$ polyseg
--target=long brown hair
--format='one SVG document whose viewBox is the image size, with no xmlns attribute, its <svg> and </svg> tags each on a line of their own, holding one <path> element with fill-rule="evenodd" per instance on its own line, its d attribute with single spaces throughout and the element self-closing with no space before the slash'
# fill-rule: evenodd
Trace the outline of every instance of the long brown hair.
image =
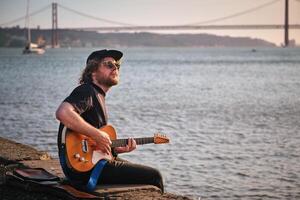
<svg viewBox="0 0 300 200">
<path fill-rule="evenodd" d="M 100 61 L 95 59 L 91 59 L 93 60 L 89 60 L 82 72 L 81 77 L 79 79 L 79 84 L 90 83 L 92 82 L 92 76 L 91 78 L 92 73 L 96 71 L 98 69 Z"/>
</svg>

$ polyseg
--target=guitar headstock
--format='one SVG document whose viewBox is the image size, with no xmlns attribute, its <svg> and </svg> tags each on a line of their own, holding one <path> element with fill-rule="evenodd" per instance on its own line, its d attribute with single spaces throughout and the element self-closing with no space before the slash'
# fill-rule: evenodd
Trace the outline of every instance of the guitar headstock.
<svg viewBox="0 0 300 200">
<path fill-rule="evenodd" d="M 164 135 L 157 133 L 158 134 L 154 134 L 154 143 L 157 144 L 169 143 L 169 138 L 165 135 Z"/>
</svg>

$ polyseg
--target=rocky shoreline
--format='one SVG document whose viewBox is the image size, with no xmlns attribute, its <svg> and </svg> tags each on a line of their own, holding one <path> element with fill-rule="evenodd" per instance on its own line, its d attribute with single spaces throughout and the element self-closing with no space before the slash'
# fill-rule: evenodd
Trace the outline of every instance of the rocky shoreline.
<svg viewBox="0 0 300 200">
<path fill-rule="evenodd" d="M 22 200 L 30 200 L 41 199 L 45 200 L 64 199 L 131 199 L 135 200 L 146 199 L 168 200 L 172 199 L 181 200 L 187 200 L 192 199 L 186 196 L 182 196 L 169 193 L 161 194 L 159 189 L 153 186 L 147 185 L 106 185 L 98 187 L 93 194 L 84 198 L 78 196 L 77 194 L 82 193 L 69 185 L 64 183 L 63 184 L 59 183 L 49 183 L 41 184 L 34 181 L 22 180 L 14 177 L 14 171 L 17 169 L 31 169 L 40 168 L 44 169 L 51 174 L 58 177 L 61 180 L 65 179 L 62 171 L 58 159 L 53 159 L 45 152 L 39 151 L 30 146 L 22 144 L 0 137 L 0 199 L 7 200 L 19 199 Z M 83 192 L 83 196 L 91 194 Z"/>
</svg>

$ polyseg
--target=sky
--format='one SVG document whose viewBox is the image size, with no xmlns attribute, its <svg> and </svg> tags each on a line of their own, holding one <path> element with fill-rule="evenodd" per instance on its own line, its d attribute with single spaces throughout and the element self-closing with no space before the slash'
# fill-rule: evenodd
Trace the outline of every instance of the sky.
<svg viewBox="0 0 300 200">
<path fill-rule="evenodd" d="M 30 13 L 45 8 L 45 10 L 31 17 L 30 22 L 30 27 L 51 28 L 51 3 L 55 2 L 62 6 L 58 6 L 58 28 L 115 26 L 117 25 L 92 19 L 78 15 L 64 8 L 64 7 L 78 11 L 95 17 L 122 23 L 127 24 L 143 26 L 158 25 L 176 25 L 197 24 L 208 21 L 234 15 L 268 3 L 270 3 L 270 5 L 245 14 L 230 18 L 220 21 L 207 23 L 203 25 L 267 24 L 284 24 L 284 8 L 285 0 L 192 0 L 58 0 L 54 1 L 50 0 L 30 0 Z M 205 33 L 226 36 L 260 38 L 279 45 L 284 41 L 284 30 L 220 30 L 174 31 L 168 32 L 164 31 L 163 33 Z M 21 20 L 14 23 L 4 24 L 26 15 L 26 10 L 27 0 L 0 0 L 0 27 L 9 27 L 18 25 L 21 27 L 25 27 L 25 20 Z M 289 24 L 300 24 L 300 0 L 289 0 Z M 289 39 L 295 39 L 298 45 L 300 42 L 300 29 L 291 29 L 289 33 Z"/>
</svg>

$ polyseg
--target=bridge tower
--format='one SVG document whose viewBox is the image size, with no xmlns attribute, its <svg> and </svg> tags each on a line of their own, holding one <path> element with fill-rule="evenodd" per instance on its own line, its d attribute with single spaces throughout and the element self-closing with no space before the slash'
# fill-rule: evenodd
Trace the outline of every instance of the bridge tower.
<svg viewBox="0 0 300 200">
<path fill-rule="evenodd" d="M 288 0 L 285 0 L 285 18 L 284 33 L 284 46 L 287 47 L 289 46 L 289 22 L 288 17 L 289 17 Z"/>
<path fill-rule="evenodd" d="M 58 25 L 57 8 L 57 3 L 52 3 L 52 48 L 54 48 L 58 47 Z"/>
</svg>

